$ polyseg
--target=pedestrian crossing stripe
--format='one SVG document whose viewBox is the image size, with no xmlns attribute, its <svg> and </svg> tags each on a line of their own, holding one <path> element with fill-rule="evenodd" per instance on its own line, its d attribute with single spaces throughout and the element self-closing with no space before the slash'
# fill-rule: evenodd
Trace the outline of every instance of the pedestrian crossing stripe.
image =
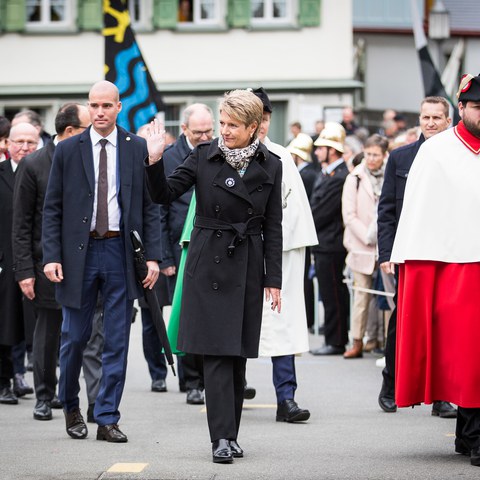
<svg viewBox="0 0 480 480">
<path fill-rule="evenodd" d="M 115 473 L 140 473 L 150 464 L 146 463 L 116 463 L 109 468 L 106 472 Z"/>
</svg>

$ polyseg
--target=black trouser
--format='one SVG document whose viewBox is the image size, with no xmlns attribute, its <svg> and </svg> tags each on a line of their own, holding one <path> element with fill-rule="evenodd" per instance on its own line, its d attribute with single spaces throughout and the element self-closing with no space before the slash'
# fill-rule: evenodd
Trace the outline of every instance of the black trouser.
<svg viewBox="0 0 480 480">
<path fill-rule="evenodd" d="M 33 374 L 36 398 L 39 400 L 48 401 L 52 400 L 55 394 L 57 380 L 56 373 L 59 343 L 60 339 L 62 320 L 62 309 L 37 308 L 37 318 L 33 338 Z"/>
<path fill-rule="evenodd" d="M 310 268 L 312 260 L 311 259 L 311 252 L 310 247 L 306 247 L 305 254 L 305 260 L 304 283 L 304 294 L 306 311 L 307 325 L 308 327 L 312 327 L 314 323 L 315 302 L 318 302 L 318 298 L 314 298 L 314 294 L 313 281 L 309 276 Z"/>
<path fill-rule="evenodd" d="M 458 407 L 456 425 L 456 438 L 464 441 L 470 449 L 480 447 L 480 408 L 468 408 Z"/>
<path fill-rule="evenodd" d="M 240 423 L 243 403 L 245 378 L 246 358 L 233 356 L 219 356 L 205 355 L 203 360 L 204 364 L 204 375 L 208 425 L 212 442 L 221 438 L 233 440 L 237 439 Z"/>
<path fill-rule="evenodd" d="M 346 254 L 342 252 L 321 253 L 315 252 L 315 267 L 318 283 L 320 296 L 322 300 L 325 312 L 325 328 L 324 332 L 326 344 L 334 346 L 345 346 L 348 342 L 349 299 L 348 287 L 343 282 L 343 272 Z"/>
<path fill-rule="evenodd" d="M 204 356 L 200 355 L 186 353 L 182 358 L 182 363 L 183 375 L 185 386 L 187 391 L 194 389 L 204 390 L 203 357 Z"/>
<path fill-rule="evenodd" d="M 393 399 L 395 398 L 395 367 L 396 345 L 397 307 L 395 306 L 390 317 L 388 326 L 386 342 L 384 353 L 385 357 L 385 368 L 382 370 L 383 380 L 381 395 L 388 398 Z M 395 291 L 394 302 L 397 306 L 398 295 L 398 266 L 395 269 Z"/>
<path fill-rule="evenodd" d="M 0 345 L 0 388 L 11 387 L 11 380 L 14 374 L 13 368 L 12 355 L 12 347 L 8 345 Z"/>
</svg>

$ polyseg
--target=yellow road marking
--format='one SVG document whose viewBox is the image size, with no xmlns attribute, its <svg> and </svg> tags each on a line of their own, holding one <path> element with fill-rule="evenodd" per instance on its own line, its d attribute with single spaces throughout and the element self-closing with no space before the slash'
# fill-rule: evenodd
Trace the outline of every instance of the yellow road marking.
<svg viewBox="0 0 480 480">
<path fill-rule="evenodd" d="M 146 463 L 116 463 L 109 468 L 106 472 L 123 473 L 140 473 L 150 464 Z"/>
</svg>

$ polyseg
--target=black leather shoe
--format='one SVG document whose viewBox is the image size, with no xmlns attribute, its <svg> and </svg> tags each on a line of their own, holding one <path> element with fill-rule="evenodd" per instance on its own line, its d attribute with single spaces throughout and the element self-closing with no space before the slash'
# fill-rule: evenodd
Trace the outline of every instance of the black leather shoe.
<svg viewBox="0 0 480 480">
<path fill-rule="evenodd" d="M 474 466 L 480 466 L 480 447 L 477 447 L 472 449 L 470 455 L 471 461 L 471 465 Z"/>
<path fill-rule="evenodd" d="M 70 412 L 66 412 L 64 411 L 66 423 L 66 429 L 67 433 L 71 438 L 76 439 L 83 439 L 87 437 L 88 433 L 87 425 L 86 425 L 79 409 L 77 409 Z"/>
<path fill-rule="evenodd" d="M 18 400 L 17 396 L 13 393 L 10 387 L 4 387 L 0 388 L 0 404 L 7 404 L 14 405 L 18 404 Z"/>
<path fill-rule="evenodd" d="M 276 421 L 280 422 L 281 421 L 291 423 L 297 422 L 306 421 L 310 418 L 310 413 L 308 410 L 299 408 L 296 402 L 292 399 L 287 399 L 280 403 L 277 408 L 276 417 Z"/>
<path fill-rule="evenodd" d="M 89 404 L 87 411 L 87 423 L 95 423 L 94 412 L 94 408 L 95 404 L 93 403 L 94 404 Z"/>
<path fill-rule="evenodd" d="M 391 413 L 395 413 L 397 410 L 397 406 L 395 403 L 394 399 L 384 395 L 382 395 L 382 391 L 378 397 L 378 401 L 379 405 L 384 412 Z"/>
<path fill-rule="evenodd" d="M 14 383 L 13 391 L 14 393 L 17 397 L 21 397 L 27 394 L 33 394 L 34 391 L 32 387 L 30 387 L 24 378 L 24 376 L 20 374 L 15 374 L 13 383 Z"/>
<path fill-rule="evenodd" d="M 256 389 L 247 385 L 246 385 L 244 389 L 244 399 L 250 400 L 256 397 Z"/>
<path fill-rule="evenodd" d="M 48 402 L 51 409 L 62 409 L 63 407 L 63 406 L 57 395 L 55 394 L 53 398 L 53 399 Z"/>
<path fill-rule="evenodd" d="M 462 455 L 469 456 L 470 456 L 471 452 L 471 450 L 466 442 L 461 438 L 456 438 L 455 441 L 455 452 Z"/>
<path fill-rule="evenodd" d="M 151 390 L 153 392 L 167 392 L 167 388 L 165 379 L 157 379 L 159 380 L 154 380 L 152 381 Z"/>
<path fill-rule="evenodd" d="M 127 436 L 120 430 L 117 424 L 108 424 L 110 425 L 99 426 L 97 432 L 97 440 L 104 440 L 108 442 L 115 443 L 126 443 L 128 440 Z"/>
<path fill-rule="evenodd" d="M 441 418 L 457 418 L 457 411 L 449 402 L 443 401 L 434 401 L 432 408 L 432 413 L 431 411 L 432 416 L 437 416 Z"/>
<path fill-rule="evenodd" d="M 201 390 L 197 389 L 192 389 L 187 391 L 187 393 L 186 400 L 187 404 L 198 405 L 203 404 L 205 403 L 204 396 L 203 392 Z"/>
<path fill-rule="evenodd" d="M 233 463 L 233 453 L 230 445 L 230 441 L 226 439 L 220 439 L 212 442 L 212 451 L 213 463 Z"/>
<path fill-rule="evenodd" d="M 51 420 L 52 418 L 52 411 L 48 401 L 38 400 L 37 401 L 33 411 L 33 418 L 37 420 Z"/>
<path fill-rule="evenodd" d="M 324 346 L 317 349 L 311 350 L 309 351 L 313 355 L 341 355 L 345 352 L 345 348 L 344 346 L 324 345 Z"/>
<path fill-rule="evenodd" d="M 234 458 L 241 458 L 244 456 L 244 452 L 242 448 L 239 445 L 236 440 L 230 440 L 230 447 Z"/>
</svg>

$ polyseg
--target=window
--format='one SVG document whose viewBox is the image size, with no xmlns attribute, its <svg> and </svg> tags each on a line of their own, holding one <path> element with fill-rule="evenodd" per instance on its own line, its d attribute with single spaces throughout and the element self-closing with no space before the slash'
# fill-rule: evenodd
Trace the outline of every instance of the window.
<svg viewBox="0 0 480 480">
<path fill-rule="evenodd" d="M 129 11 L 132 28 L 136 31 L 140 31 L 151 30 L 152 26 L 151 24 L 152 8 L 152 4 L 151 0 L 128 0 Z"/>
<path fill-rule="evenodd" d="M 222 14 L 223 0 L 178 0 L 178 26 L 185 26 L 193 25 L 198 26 L 208 26 L 210 25 L 217 26 L 223 21 Z"/>
<path fill-rule="evenodd" d="M 293 24 L 293 0 L 251 0 L 251 19 L 252 25 L 266 25 L 273 24 L 271 25 L 284 24 Z"/>
<path fill-rule="evenodd" d="M 47 27 L 48 29 L 57 28 L 65 29 L 67 27 L 73 27 L 72 10 L 72 4 L 74 0 L 26 0 L 26 20 L 28 29 L 41 29 Z"/>
</svg>

